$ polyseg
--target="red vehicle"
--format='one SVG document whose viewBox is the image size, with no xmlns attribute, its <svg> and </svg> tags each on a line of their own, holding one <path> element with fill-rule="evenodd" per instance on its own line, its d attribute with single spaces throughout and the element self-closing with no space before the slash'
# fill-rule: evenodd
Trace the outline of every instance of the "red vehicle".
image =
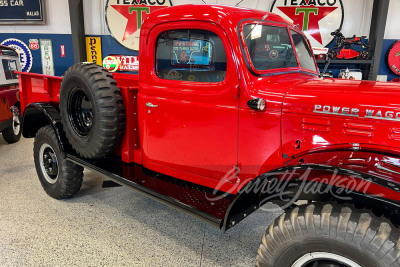
<svg viewBox="0 0 400 267">
<path fill-rule="evenodd" d="M 0 131 L 7 143 L 14 143 L 20 140 L 21 133 L 19 105 L 19 99 L 18 76 L 16 72 L 20 70 L 18 55 L 15 50 L 9 47 L 3 46 L 0 45 Z"/>
<path fill-rule="evenodd" d="M 361 46 L 362 48 L 366 48 L 370 47 L 364 42 L 367 36 L 358 37 L 354 36 L 349 38 L 345 38 L 343 34 L 340 32 L 340 28 L 334 32 L 330 33 L 334 37 L 336 41 L 336 45 L 328 53 L 328 57 L 331 59 L 337 59 L 335 58 L 344 59 L 351 59 L 356 58 L 364 60 L 368 59 L 369 55 L 368 51 L 363 51 L 359 52 L 349 48 L 353 45 Z"/>
<path fill-rule="evenodd" d="M 112 180 L 197 217 L 225 231 L 239 223 L 268 201 L 278 203 L 285 211 L 267 230 L 263 235 L 256 262 L 256 266 L 353 266 L 400 266 L 399 220 L 400 192 L 400 105 L 395 102 L 400 96 L 400 84 L 318 78 L 318 70 L 308 40 L 296 27 L 275 14 L 247 9 L 214 5 L 187 5 L 167 8 L 151 13 L 142 26 L 140 44 L 140 75 L 112 74 L 91 63 L 82 63 L 71 66 L 62 78 L 26 73 L 20 73 L 21 99 L 23 114 L 23 136 L 34 137 L 34 160 L 39 179 L 45 191 L 56 199 L 72 197 L 80 188 L 85 167 Z M 298 200 L 305 200 L 307 204 L 298 205 Z"/>
</svg>

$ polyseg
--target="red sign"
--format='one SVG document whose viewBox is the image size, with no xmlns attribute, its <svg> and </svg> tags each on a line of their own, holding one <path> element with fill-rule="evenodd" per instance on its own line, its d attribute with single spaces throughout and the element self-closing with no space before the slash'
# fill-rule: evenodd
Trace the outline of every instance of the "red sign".
<svg viewBox="0 0 400 267">
<path fill-rule="evenodd" d="M 60 45 L 61 55 L 61 57 L 65 57 L 65 46 L 64 45 Z"/>
<path fill-rule="evenodd" d="M 399 41 L 395 43 L 390 50 L 389 54 L 388 55 L 388 64 L 391 71 L 400 76 L 400 41 Z"/>
<path fill-rule="evenodd" d="M 38 50 L 39 48 L 39 41 L 36 39 L 30 39 L 29 42 L 29 48 L 32 50 Z"/>
</svg>

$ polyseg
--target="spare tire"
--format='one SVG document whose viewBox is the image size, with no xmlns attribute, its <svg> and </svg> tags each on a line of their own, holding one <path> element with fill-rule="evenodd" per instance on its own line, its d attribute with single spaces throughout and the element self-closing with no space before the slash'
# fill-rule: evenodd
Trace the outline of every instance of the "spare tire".
<svg viewBox="0 0 400 267">
<path fill-rule="evenodd" d="M 101 67 L 91 63 L 79 63 L 70 67 L 66 72 L 62 80 L 60 94 L 60 108 L 61 120 L 66 136 L 72 147 L 78 154 L 86 158 L 100 158 L 105 156 L 117 148 L 123 136 L 125 127 L 125 111 L 121 92 L 111 74 Z"/>
</svg>

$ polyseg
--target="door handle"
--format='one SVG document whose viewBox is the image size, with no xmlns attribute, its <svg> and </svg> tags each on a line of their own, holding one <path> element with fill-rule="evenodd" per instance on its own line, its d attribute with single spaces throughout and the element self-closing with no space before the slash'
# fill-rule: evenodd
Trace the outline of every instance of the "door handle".
<svg viewBox="0 0 400 267">
<path fill-rule="evenodd" d="M 147 102 L 146 105 L 148 107 L 155 108 L 159 106 L 157 105 L 155 105 L 149 102 Z"/>
</svg>

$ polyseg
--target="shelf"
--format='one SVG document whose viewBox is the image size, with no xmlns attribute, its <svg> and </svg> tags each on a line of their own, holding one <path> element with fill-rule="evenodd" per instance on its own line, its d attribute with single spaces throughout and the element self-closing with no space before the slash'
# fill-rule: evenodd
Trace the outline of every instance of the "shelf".
<svg viewBox="0 0 400 267">
<path fill-rule="evenodd" d="M 330 64 L 370 64 L 372 63 L 372 59 L 368 60 L 363 60 L 353 59 L 347 60 L 339 59 L 335 59 L 337 60 L 332 60 L 331 59 Z M 327 62 L 324 60 L 316 60 L 317 64 L 324 64 Z"/>
</svg>

